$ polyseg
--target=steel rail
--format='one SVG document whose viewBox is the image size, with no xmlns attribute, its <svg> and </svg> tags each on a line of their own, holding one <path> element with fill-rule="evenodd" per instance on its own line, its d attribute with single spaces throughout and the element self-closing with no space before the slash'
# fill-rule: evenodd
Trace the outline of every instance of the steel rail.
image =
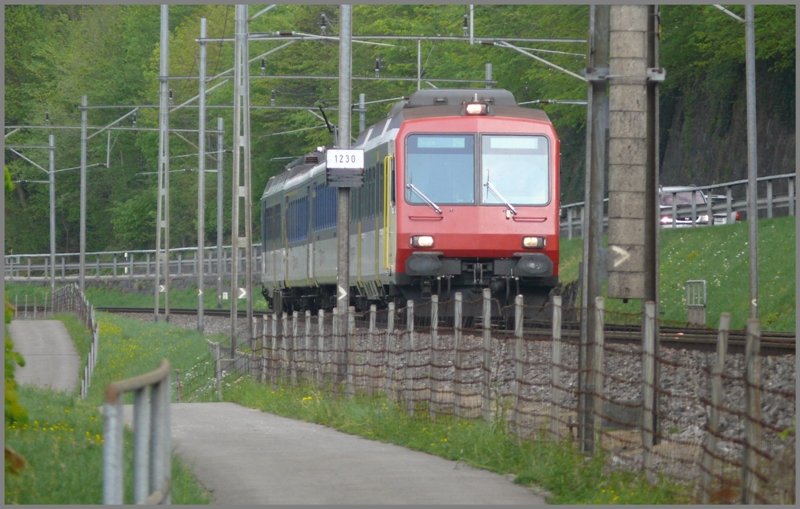
<svg viewBox="0 0 800 509">
<path fill-rule="evenodd" d="M 711 351 L 716 348 L 718 330 L 713 329 L 670 327 L 662 327 L 660 331 L 661 345 L 669 347 Z M 793 354 L 796 348 L 796 338 L 794 333 L 763 331 L 761 337 L 762 352 L 773 354 Z M 606 340 L 612 343 L 634 343 L 641 342 L 641 331 L 639 326 L 606 324 Z M 551 325 L 545 321 L 525 322 L 525 336 L 532 338 L 548 338 L 551 332 Z M 730 350 L 733 352 L 744 351 L 746 331 L 732 330 L 729 334 Z M 123 314 L 150 313 L 152 309 L 129 307 L 108 307 L 96 306 L 97 311 Z M 562 338 L 566 341 L 577 339 L 579 332 L 579 323 L 566 322 L 563 327 Z M 208 309 L 203 312 L 209 316 L 226 317 L 230 314 L 229 310 Z M 196 309 L 170 309 L 171 313 L 179 315 L 196 315 Z M 449 327 L 440 327 L 440 333 L 447 331 Z M 474 328 L 475 333 L 481 333 L 482 329 Z M 239 316 L 247 316 L 240 311 Z M 264 315 L 270 312 L 257 312 Z M 422 333 L 425 326 L 420 326 Z M 503 330 L 498 328 L 498 332 Z"/>
</svg>

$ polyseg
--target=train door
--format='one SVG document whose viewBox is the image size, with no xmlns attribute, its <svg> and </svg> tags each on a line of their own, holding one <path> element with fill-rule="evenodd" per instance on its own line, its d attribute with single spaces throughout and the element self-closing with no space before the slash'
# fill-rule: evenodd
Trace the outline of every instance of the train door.
<svg viewBox="0 0 800 509">
<path fill-rule="evenodd" d="M 396 187 L 395 182 L 396 175 L 394 154 L 391 152 L 383 158 L 383 183 L 382 196 L 383 200 L 382 209 L 381 261 L 380 273 L 383 275 L 391 275 L 394 271 L 396 244 L 396 214 L 395 191 Z"/>
<path fill-rule="evenodd" d="M 280 252 L 280 259 L 283 277 L 281 279 L 282 283 L 281 286 L 287 286 L 287 283 L 290 278 L 289 248 L 288 243 L 289 234 L 287 225 L 289 218 L 289 198 L 287 194 L 284 198 L 282 205 L 282 229 Z"/>
<path fill-rule="evenodd" d="M 313 195 L 313 190 L 311 185 L 306 187 L 307 203 L 307 207 L 308 213 L 306 219 L 306 228 L 308 240 L 306 244 L 306 268 L 307 284 L 311 286 L 315 284 L 314 258 L 315 250 L 315 239 L 313 233 L 314 202 Z"/>
</svg>

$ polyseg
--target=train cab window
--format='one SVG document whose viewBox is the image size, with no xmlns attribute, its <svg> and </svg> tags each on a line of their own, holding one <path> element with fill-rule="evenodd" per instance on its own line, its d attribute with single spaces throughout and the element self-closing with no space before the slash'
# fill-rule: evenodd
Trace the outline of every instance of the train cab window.
<svg viewBox="0 0 800 509">
<path fill-rule="evenodd" d="M 541 136 L 513 135 L 483 135 L 481 142 L 481 203 L 489 204 L 546 205 L 549 201 L 549 150 L 547 137 Z"/>
<path fill-rule="evenodd" d="M 406 144 L 406 187 L 410 183 L 413 187 L 404 189 L 407 203 L 420 204 L 426 203 L 425 197 L 437 204 L 471 204 L 475 203 L 474 182 L 474 135 L 446 134 L 414 134 L 407 137 Z"/>
</svg>

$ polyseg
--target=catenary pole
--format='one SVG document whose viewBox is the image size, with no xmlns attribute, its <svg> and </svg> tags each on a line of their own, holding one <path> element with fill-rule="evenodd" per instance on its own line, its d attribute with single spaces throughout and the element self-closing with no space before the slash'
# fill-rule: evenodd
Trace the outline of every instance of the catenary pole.
<svg viewBox="0 0 800 509">
<path fill-rule="evenodd" d="M 352 69 L 351 65 L 352 5 L 345 4 L 340 6 L 339 69 L 339 121 L 337 146 L 344 149 L 350 148 L 351 120 L 351 92 L 350 88 Z M 337 226 L 337 308 L 339 315 L 340 337 L 347 338 L 347 315 L 350 299 L 349 276 L 349 241 L 350 227 L 349 223 L 350 191 L 349 187 L 338 187 Z M 346 367 L 345 362 L 339 362 L 339 376 L 344 378 Z M 340 352 L 340 359 L 344 359 L 349 346 L 349 341 L 345 338 L 345 352 Z"/>
<path fill-rule="evenodd" d="M 645 230 L 645 302 L 643 302 L 643 317 L 647 312 L 647 301 L 653 302 L 656 314 L 660 308 L 659 287 L 660 276 L 659 271 L 660 264 L 659 249 L 659 203 L 658 190 L 660 185 L 659 140 L 660 111 L 659 106 L 659 81 L 650 81 L 647 87 L 647 150 Z M 647 56 L 647 68 L 660 69 L 660 6 L 651 4 L 648 9 L 646 52 Z M 660 320 L 655 320 L 653 324 L 654 341 L 653 350 L 654 359 L 653 364 L 656 386 L 652 392 L 651 408 L 653 412 L 652 427 L 653 446 L 659 442 L 660 414 L 658 383 L 661 368 L 660 355 Z"/>
<path fill-rule="evenodd" d="M 55 220 L 55 147 L 54 134 L 48 135 L 49 165 L 48 178 L 49 182 L 50 214 L 50 284 L 51 296 L 55 290 L 55 253 L 56 249 Z"/>
<path fill-rule="evenodd" d="M 248 58 L 248 5 L 236 5 L 236 33 L 234 81 L 234 99 L 233 170 L 232 239 L 231 312 L 231 356 L 234 357 L 237 342 L 238 298 L 245 297 L 247 302 L 247 328 L 249 341 L 253 340 L 252 277 L 252 206 L 250 152 L 249 79 Z M 244 296 L 239 290 L 239 249 L 245 250 L 245 279 Z"/>
<path fill-rule="evenodd" d="M 598 78 L 588 80 L 587 137 L 586 164 L 585 209 L 583 227 L 583 256 L 581 280 L 581 308 L 583 316 L 580 333 L 578 390 L 578 429 L 582 452 L 594 451 L 593 399 L 594 383 L 588 372 L 594 361 L 592 336 L 595 329 L 595 298 L 600 296 L 600 250 L 602 238 L 604 179 L 606 164 L 606 144 L 609 112 L 608 103 L 607 80 Z M 587 71 L 595 72 L 599 69 L 609 69 L 609 17 L 610 7 L 606 5 L 591 5 L 590 10 L 590 40 Z"/>
<path fill-rule="evenodd" d="M 197 255 L 196 259 L 197 267 L 197 330 L 202 333 L 204 329 L 204 248 L 205 226 L 205 174 L 206 100 L 206 44 L 204 40 L 207 34 L 207 18 L 201 18 L 200 22 L 199 91 L 198 99 L 199 103 L 198 116 L 198 189 L 197 222 Z"/>
<path fill-rule="evenodd" d="M 223 171 L 224 167 L 223 162 L 224 149 L 223 145 L 224 141 L 224 134 L 223 129 L 224 125 L 222 117 L 217 117 L 217 219 L 216 224 L 217 232 L 217 309 L 221 309 L 222 305 L 223 279 L 223 275 L 225 268 L 223 245 L 223 235 L 224 231 L 223 224 L 223 196 L 224 176 Z"/>
<path fill-rule="evenodd" d="M 160 78 L 159 125 L 159 142 L 157 215 L 155 280 L 154 291 L 154 319 L 158 322 L 160 293 L 164 293 L 164 311 L 165 320 L 169 322 L 169 139 L 168 135 L 169 123 L 169 86 L 168 82 L 169 40 L 168 5 L 161 5 L 160 42 Z M 164 274 L 164 285 L 160 284 L 162 269 Z"/>
<path fill-rule="evenodd" d="M 748 198 L 747 210 L 748 220 L 748 239 L 750 260 L 749 267 L 750 275 L 749 279 L 750 293 L 750 317 L 758 319 L 758 270 L 757 257 L 758 215 L 757 200 L 758 196 L 757 179 L 757 141 L 756 118 L 755 48 L 755 31 L 754 8 L 753 4 L 746 4 L 745 9 L 746 69 L 746 102 L 747 136 Z"/>
<path fill-rule="evenodd" d="M 81 115 L 80 146 L 80 225 L 79 242 L 80 246 L 79 261 L 79 287 L 81 292 L 85 292 L 85 264 L 86 242 L 86 176 L 87 152 L 88 106 L 88 101 L 87 96 L 83 95 L 81 99 Z"/>
</svg>

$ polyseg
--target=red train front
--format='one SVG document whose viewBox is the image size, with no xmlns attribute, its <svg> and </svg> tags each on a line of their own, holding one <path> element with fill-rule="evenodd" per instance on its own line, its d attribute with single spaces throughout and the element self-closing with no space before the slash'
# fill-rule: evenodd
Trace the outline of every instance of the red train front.
<svg viewBox="0 0 800 509">
<path fill-rule="evenodd" d="M 559 249 L 559 141 L 551 122 L 542 111 L 518 107 L 511 93 L 501 90 L 459 91 L 426 90 L 413 95 L 407 104 L 396 138 L 395 185 L 397 190 L 396 211 L 396 259 L 397 283 L 406 298 L 421 299 L 434 292 L 444 299 L 456 291 L 464 293 L 465 302 L 479 299 L 483 287 L 490 287 L 494 298 L 503 306 L 512 302 L 515 295 L 544 296 L 557 282 Z"/>
<path fill-rule="evenodd" d="M 511 304 L 518 293 L 524 295 L 527 303 L 543 302 L 558 279 L 559 241 L 559 141 L 549 118 L 541 111 L 518 106 L 510 92 L 498 89 L 418 91 L 394 107 L 387 118 L 363 131 L 354 147 L 364 149 L 365 172 L 363 185 L 352 189 L 350 201 L 350 302 L 360 309 L 393 301 L 403 305 L 408 298 L 424 304 L 435 293 L 443 303 L 462 291 L 465 316 L 480 315 L 483 288 L 491 288 L 497 312 Z M 262 198 L 262 234 L 265 252 L 263 274 L 264 294 L 271 304 L 287 311 L 335 307 L 336 301 L 336 195 L 325 183 L 324 156 L 312 154 L 269 181 Z M 451 315 L 453 306 L 443 306 L 439 315 Z M 429 306 L 419 306 L 421 315 Z"/>
</svg>

